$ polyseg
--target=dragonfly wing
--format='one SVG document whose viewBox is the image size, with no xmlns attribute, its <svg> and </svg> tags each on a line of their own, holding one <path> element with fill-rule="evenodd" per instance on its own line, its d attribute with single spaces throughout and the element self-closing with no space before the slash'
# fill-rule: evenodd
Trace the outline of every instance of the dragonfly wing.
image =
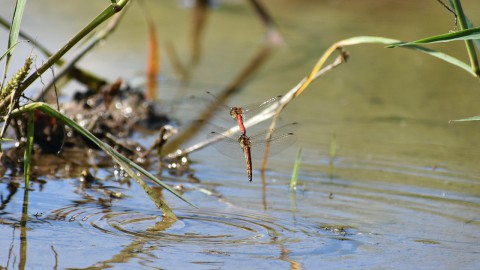
<svg viewBox="0 0 480 270">
<path fill-rule="evenodd" d="M 268 141 L 270 145 L 269 151 L 269 155 L 274 155 L 294 144 L 297 138 L 293 131 L 299 128 L 299 123 L 292 123 L 280 127 L 274 130 L 272 136 Z M 218 137 L 221 139 L 216 142 L 213 145 L 219 152 L 227 156 L 235 158 L 244 157 L 243 149 L 237 139 L 225 136 L 218 132 L 211 132 L 208 136 L 209 138 Z M 269 132 L 265 131 L 250 137 L 252 159 L 263 159 L 267 144 L 267 136 Z"/>
<path fill-rule="evenodd" d="M 290 146 L 294 144 L 297 138 L 293 131 L 297 130 L 301 125 L 298 123 L 290 123 L 273 130 L 272 135 L 269 139 L 267 138 L 268 130 L 263 132 L 255 135 L 250 138 L 251 144 L 251 150 L 254 154 L 251 155 L 255 158 L 258 158 L 259 155 L 263 158 L 266 148 L 268 141 L 270 145 L 269 150 L 269 155 L 273 155 L 277 154 Z"/>
<path fill-rule="evenodd" d="M 213 147 L 223 154 L 230 157 L 235 158 L 243 157 L 244 156 L 242 147 L 238 141 L 232 138 L 225 136 L 220 133 L 216 132 L 211 132 L 208 136 L 209 139 L 215 137 L 220 137 L 221 139 L 213 143 Z"/>
<path fill-rule="evenodd" d="M 282 96 L 280 95 L 275 97 L 274 97 L 262 102 L 257 102 L 250 104 L 241 107 L 244 114 L 245 118 L 249 118 L 250 117 L 256 113 L 266 108 L 272 104 L 279 101 Z"/>
<path fill-rule="evenodd" d="M 299 123 L 295 122 L 293 123 L 287 124 L 279 127 L 273 130 L 272 134 L 273 134 L 270 139 L 271 141 L 278 140 L 279 140 L 284 137 L 288 134 L 294 134 L 294 130 L 295 131 L 301 126 Z M 268 130 L 257 133 L 255 135 L 250 137 L 250 141 L 259 143 L 268 139 L 267 136 L 270 132 Z"/>
<path fill-rule="evenodd" d="M 267 146 L 267 142 L 270 144 L 269 149 L 269 155 L 275 155 L 279 153 L 287 148 L 291 146 L 296 142 L 297 136 L 291 132 L 287 134 L 282 134 L 278 135 L 267 141 L 268 140 L 262 139 L 264 140 L 259 140 L 251 141 L 251 146 L 252 158 L 256 159 L 263 158 Z"/>
<path fill-rule="evenodd" d="M 217 123 L 221 123 L 222 125 L 226 124 L 227 126 L 235 120 L 230 116 L 230 113 L 231 107 L 228 106 L 224 104 L 220 104 L 218 108 L 217 107 L 214 115 L 210 121 Z M 203 105 L 204 109 L 210 108 L 212 105 L 218 101 L 218 98 L 212 93 L 208 91 L 206 91 L 206 95 L 202 95 L 201 101 L 202 100 L 204 104 Z"/>
</svg>

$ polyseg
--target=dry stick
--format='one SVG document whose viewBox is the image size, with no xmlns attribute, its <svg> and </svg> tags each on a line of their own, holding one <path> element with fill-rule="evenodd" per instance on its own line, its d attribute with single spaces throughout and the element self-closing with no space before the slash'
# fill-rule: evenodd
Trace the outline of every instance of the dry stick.
<svg viewBox="0 0 480 270">
<path fill-rule="evenodd" d="M 147 56 L 146 79 L 146 99 L 149 101 L 153 101 L 157 98 L 158 82 L 158 77 L 160 70 L 160 59 L 159 46 L 158 42 L 157 33 L 154 21 L 144 1 L 140 1 L 139 3 L 143 11 L 147 26 L 148 32 L 148 49 Z"/>
<path fill-rule="evenodd" d="M 266 28 L 272 27 L 274 24 L 273 20 L 269 13 L 268 12 L 261 3 L 257 0 L 249 0 L 249 1 L 253 6 L 258 15 L 264 24 Z"/>
<path fill-rule="evenodd" d="M 173 158 L 189 153 L 199 149 L 186 149 L 186 152 L 178 151 L 174 153 L 171 152 L 178 149 L 181 144 L 187 141 L 203 127 L 206 123 L 206 121 L 212 117 L 217 109 L 233 94 L 239 91 L 241 88 L 267 58 L 273 49 L 268 43 L 259 52 L 233 82 L 224 89 L 215 101 L 199 115 L 198 119 L 203 121 L 195 121 L 183 132 L 171 141 L 166 144 L 163 152 L 169 154 L 168 157 Z M 238 130 L 238 126 L 236 126 L 237 130 L 232 131 L 232 134 Z M 199 147 L 202 148 L 207 145 L 201 146 Z"/>
<path fill-rule="evenodd" d="M 158 84 L 158 77 L 160 70 L 160 58 L 158 40 L 155 25 L 152 19 L 148 16 L 147 22 L 149 35 L 148 46 L 148 52 L 146 74 L 147 81 L 146 86 L 146 97 L 147 101 L 153 101 L 157 98 Z"/>
<path fill-rule="evenodd" d="M 102 41 L 112 33 L 114 32 L 124 14 L 126 13 L 126 9 L 124 12 L 121 12 L 114 15 L 111 20 L 108 24 L 106 28 L 99 32 L 96 36 L 91 39 L 87 45 L 82 48 L 82 50 L 78 51 L 70 61 L 64 65 L 62 67 L 57 73 L 56 78 L 54 78 L 47 84 L 39 95 L 34 99 L 37 101 L 43 100 L 45 95 L 49 90 L 53 88 L 56 80 L 58 80 L 67 74 L 74 68 L 76 63 L 92 49 L 100 42 Z"/>
</svg>

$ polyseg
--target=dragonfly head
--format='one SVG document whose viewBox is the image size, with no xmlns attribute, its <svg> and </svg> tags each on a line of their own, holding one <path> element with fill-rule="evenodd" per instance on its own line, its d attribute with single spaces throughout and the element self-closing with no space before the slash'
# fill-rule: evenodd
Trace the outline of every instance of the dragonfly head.
<svg viewBox="0 0 480 270">
<path fill-rule="evenodd" d="M 243 115 L 242 108 L 238 107 L 232 107 L 230 111 L 230 116 L 231 114 L 232 118 L 237 119 L 239 115 Z"/>
</svg>

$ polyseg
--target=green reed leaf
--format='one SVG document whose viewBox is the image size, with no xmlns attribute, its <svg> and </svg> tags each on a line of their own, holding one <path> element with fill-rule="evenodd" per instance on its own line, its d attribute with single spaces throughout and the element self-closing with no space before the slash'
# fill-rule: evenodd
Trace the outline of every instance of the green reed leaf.
<svg viewBox="0 0 480 270">
<path fill-rule="evenodd" d="M 475 116 L 471 117 L 462 119 L 452 120 L 450 121 L 454 122 L 469 121 L 480 121 L 480 116 Z"/>
<path fill-rule="evenodd" d="M 26 4 L 26 0 L 17 0 L 11 26 L 9 35 L 8 48 L 12 48 L 17 43 L 20 30 L 20 26 L 22 21 L 24 11 Z M 13 49 L 12 51 L 7 54 L 7 60 L 12 54 Z"/>
<path fill-rule="evenodd" d="M 24 156 L 24 168 L 25 184 L 25 188 L 28 189 L 29 187 L 29 182 L 31 174 L 31 156 L 33 147 L 34 135 L 34 126 L 33 115 L 33 111 L 28 112 L 27 129 L 27 139 L 25 151 Z"/>
<path fill-rule="evenodd" d="M 302 147 L 300 146 L 299 150 L 298 150 L 292 173 L 291 181 L 290 186 L 290 190 L 295 190 L 297 185 L 298 179 L 299 170 L 301 163 L 301 159 Z"/>
<path fill-rule="evenodd" d="M 428 48 L 413 44 L 406 44 L 399 47 L 400 48 L 409 49 L 424 53 L 433 57 L 438 58 L 446 62 L 454 65 L 466 71 L 476 77 L 476 73 L 472 70 L 471 66 L 462 61 L 447 54 L 433 50 Z M 378 43 L 387 45 L 387 49 L 388 48 L 394 47 L 399 44 L 405 44 L 402 41 L 388 38 L 371 36 L 360 36 L 354 37 L 339 42 L 339 45 L 346 46 L 361 44 L 366 43 Z"/>
<path fill-rule="evenodd" d="M 390 46 L 391 47 L 398 47 L 407 45 L 418 44 L 424 44 L 444 42 L 448 42 L 462 40 L 462 41 L 469 40 L 476 40 L 480 39 L 480 26 L 475 28 L 467 29 L 445 34 L 438 35 L 425 38 L 414 41 L 401 43 Z"/>
</svg>

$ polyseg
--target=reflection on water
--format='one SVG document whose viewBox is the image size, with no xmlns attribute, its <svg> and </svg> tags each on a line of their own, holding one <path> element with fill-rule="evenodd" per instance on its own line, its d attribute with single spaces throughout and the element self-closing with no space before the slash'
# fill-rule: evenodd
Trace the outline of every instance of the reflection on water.
<svg viewBox="0 0 480 270">
<path fill-rule="evenodd" d="M 80 180 L 82 169 L 91 165 L 80 160 L 66 161 L 38 160 L 42 176 L 35 180 L 28 191 L 29 201 L 27 216 L 22 216 L 26 194 L 18 171 L 6 170 L 0 181 L 0 268 L 148 268 L 239 269 L 404 268 L 406 262 L 420 269 L 456 268 L 475 269 L 479 267 L 478 246 L 480 239 L 480 184 L 478 126 L 474 123 L 448 124 L 448 120 L 479 114 L 480 97 L 478 83 L 455 68 L 423 56 L 400 50 L 386 50 L 372 45 L 349 48 L 351 58 L 348 63 L 314 84 L 284 111 L 285 122 L 300 121 L 299 141 L 304 148 L 297 191 L 289 192 L 289 179 L 296 151 L 295 147 L 270 159 L 266 177 L 267 189 L 263 199 L 261 181 L 245 182 L 244 162 L 225 159 L 208 147 L 191 156 L 199 183 L 182 183 L 185 187 L 185 196 L 199 206 L 201 210 L 175 208 L 176 200 L 167 196 L 180 220 L 171 226 L 165 226 L 161 215 L 139 187 L 115 176 L 111 163 L 94 156 L 91 163 L 102 164 L 91 170 L 98 181 L 85 186 Z M 345 1 L 303 1 L 299 4 L 282 1 L 271 8 L 287 44 L 278 50 L 267 65 L 245 89 L 245 95 L 234 101 L 243 104 L 265 99 L 282 93 L 297 83 L 331 42 L 354 35 L 383 35 L 408 40 L 452 30 L 452 20 L 442 8 L 432 9 L 432 4 L 401 1 L 349 3 Z M 220 89 L 241 68 L 245 55 L 254 55 L 261 32 L 248 7 L 240 2 L 219 8 L 211 14 L 202 57 L 188 90 L 203 93 L 207 84 Z M 138 20 L 134 6 L 123 31 L 110 40 L 123 46 L 101 48 L 85 65 L 99 68 L 129 51 L 126 61 L 116 61 L 114 66 L 129 65 L 125 70 L 103 69 L 114 78 L 131 76 L 143 68 L 143 43 L 138 47 Z M 148 4 L 155 12 L 162 38 L 170 38 L 176 42 L 184 38 L 184 32 L 177 30 L 187 25 L 187 12 L 170 3 L 152 3 Z M 336 134 L 337 154 L 329 171 L 329 152 L 332 134 Z M 460 57 L 463 44 L 440 47 Z M 35 14 L 27 12 L 26 25 L 34 29 Z M 173 79 L 160 81 L 161 92 L 166 90 Z M 464 1 L 467 10 L 475 13 L 473 1 Z M 112 192 L 121 192 L 121 196 L 112 196 Z M 391 36 L 394 28 L 399 36 Z M 468 13 L 473 19 L 480 15 Z M 101 58 L 104 52 L 110 59 Z M 423 24 L 428 16 L 429 25 Z"/>
</svg>

